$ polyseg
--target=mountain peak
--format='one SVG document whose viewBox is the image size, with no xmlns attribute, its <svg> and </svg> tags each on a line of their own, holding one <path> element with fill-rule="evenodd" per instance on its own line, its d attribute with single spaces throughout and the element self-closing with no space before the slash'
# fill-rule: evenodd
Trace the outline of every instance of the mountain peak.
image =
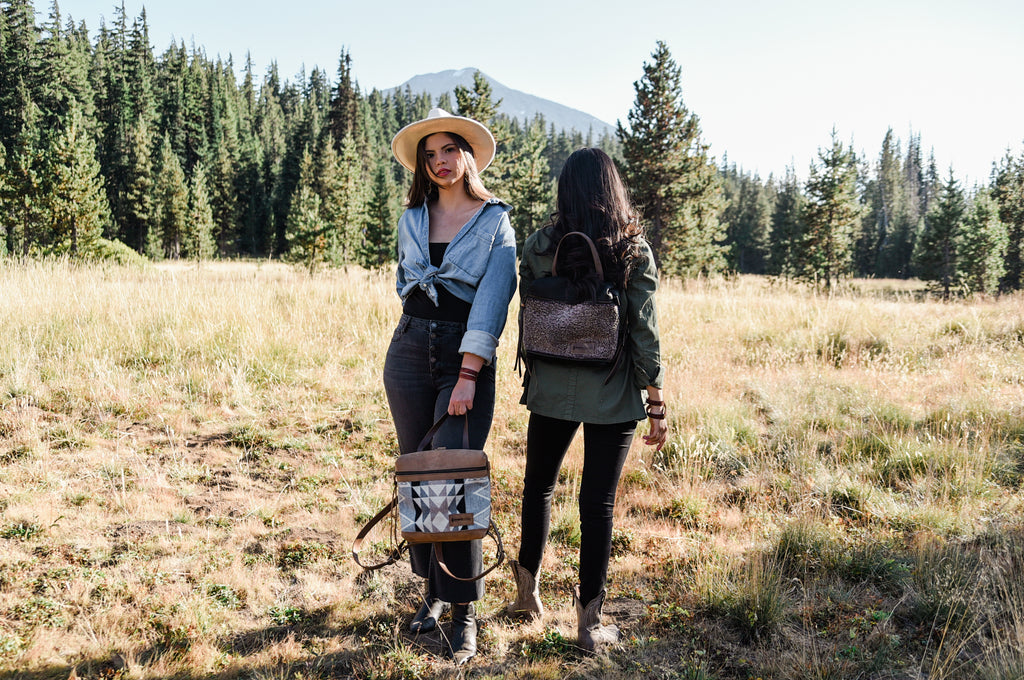
<svg viewBox="0 0 1024 680">
<path fill-rule="evenodd" d="M 492 96 L 495 101 L 500 100 L 499 111 L 526 124 L 538 114 L 542 114 L 547 124 L 561 130 L 575 130 L 585 135 L 592 132 L 595 138 L 607 133 L 614 134 L 613 126 L 589 114 L 553 101 L 510 88 L 481 72 L 492 88 Z M 408 87 L 413 93 L 428 92 L 435 101 L 444 93 L 453 94 L 455 86 L 472 87 L 476 68 L 468 67 L 455 70 L 449 70 L 415 76 L 389 91 L 404 90 Z"/>
</svg>

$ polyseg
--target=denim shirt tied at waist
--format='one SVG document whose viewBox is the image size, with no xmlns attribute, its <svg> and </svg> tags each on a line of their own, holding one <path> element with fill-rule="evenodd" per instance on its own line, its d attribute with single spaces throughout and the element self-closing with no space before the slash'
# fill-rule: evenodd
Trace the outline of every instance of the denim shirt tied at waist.
<svg viewBox="0 0 1024 680">
<path fill-rule="evenodd" d="M 460 230 L 447 247 L 440 268 L 430 264 L 429 247 L 429 216 L 427 204 L 405 210 L 398 223 L 398 248 L 397 291 L 403 302 L 418 285 L 434 304 L 438 304 L 437 285 L 442 285 L 458 298 L 472 304 L 466 328 L 459 350 L 460 354 L 467 352 L 483 357 L 489 364 L 494 360 L 499 338 L 505 326 L 509 305 L 516 288 L 516 245 L 508 214 L 512 207 L 497 199 L 490 199 Z"/>
</svg>

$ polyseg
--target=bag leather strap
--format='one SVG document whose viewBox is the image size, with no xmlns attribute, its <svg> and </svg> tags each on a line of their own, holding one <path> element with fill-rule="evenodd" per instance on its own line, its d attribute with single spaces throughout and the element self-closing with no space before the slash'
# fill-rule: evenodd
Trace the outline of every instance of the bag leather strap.
<svg viewBox="0 0 1024 680">
<path fill-rule="evenodd" d="M 497 546 L 497 553 L 495 563 L 477 575 L 470 577 L 461 577 L 457 576 L 451 572 L 446 563 L 443 554 L 443 543 L 434 543 L 434 554 L 438 564 L 444 573 L 453 579 L 465 582 L 470 582 L 478 580 L 482 578 L 502 564 L 505 558 L 505 554 L 500 534 L 492 519 L 487 534 L 493 538 Z"/>
<path fill-rule="evenodd" d="M 603 281 L 604 277 L 603 267 L 600 260 L 599 254 L 592 239 L 584 233 L 579 231 L 567 232 L 560 240 L 553 257 L 552 262 L 551 276 L 557 276 L 557 262 L 560 249 L 565 240 L 570 236 L 578 236 L 584 239 L 588 245 L 591 252 L 595 270 L 599 279 Z"/>
<path fill-rule="evenodd" d="M 361 562 L 359 558 L 359 553 L 365 538 L 373 527 L 375 526 L 391 513 L 397 505 L 397 495 L 361 529 L 354 540 L 352 548 L 352 555 L 355 562 L 364 569 L 373 571 L 394 563 L 400 559 L 403 551 L 407 546 L 404 540 L 391 551 L 385 561 L 375 565 L 366 565 Z"/>
<path fill-rule="evenodd" d="M 433 438 L 450 415 L 445 411 L 426 433 L 417 447 L 416 451 L 423 451 L 430 450 Z M 470 449 L 469 443 L 468 412 L 464 418 L 463 439 L 463 449 Z"/>
</svg>

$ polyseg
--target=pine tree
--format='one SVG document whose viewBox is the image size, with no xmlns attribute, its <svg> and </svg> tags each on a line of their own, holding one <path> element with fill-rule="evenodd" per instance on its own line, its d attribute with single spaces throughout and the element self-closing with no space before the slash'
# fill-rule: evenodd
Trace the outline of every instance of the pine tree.
<svg viewBox="0 0 1024 680">
<path fill-rule="evenodd" d="M 980 190 L 974 198 L 972 206 L 963 222 L 958 239 L 957 271 L 967 291 L 993 294 L 997 292 L 999 283 L 1005 272 L 1004 258 L 1007 248 L 1007 229 L 999 219 L 998 206 L 987 190 Z"/>
<path fill-rule="evenodd" d="M 122 150 L 120 163 L 124 168 L 124 185 L 122 195 L 122 212 L 119 234 L 122 241 L 140 253 L 145 253 L 149 234 L 154 225 L 156 208 L 154 191 L 155 181 L 155 171 L 153 159 L 154 149 L 154 140 L 151 128 L 144 117 L 140 117 L 129 129 Z"/>
<path fill-rule="evenodd" d="M 276 178 L 273 197 L 274 211 L 274 219 L 278 229 L 276 237 L 278 251 L 282 252 L 287 248 L 286 227 L 290 213 L 290 205 L 298 190 L 304 154 L 316 149 L 322 126 L 322 116 L 314 101 L 309 100 L 293 88 L 286 87 L 281 99 L 285 125 L 285 151 L 281 159 L 280 170 Z M 310 182 L 310 189 L 316 190 Z M 302 77 L 303 84 L 307 78 Z"/>
<path fill-rule="evenodd" d="M 718 243 L 723 237 L 718 220 L 722 199 L 717 169 L 708 160 L 708 146 L 701 141 L 698 117 L 687 109 L 682 101 L 681 70 L 672 58 L 665 43 L 659 41 L 651 63 L 644 63 L 644 76 L 634 84 L 636 100 L 628 115 L 629 130 L 619 123 L 617 133 L 622 146 L 626 177 L 635 200 L 642 208 L 649 238 L 659 265 L 669 272 L 688 276 L 715 271 L 723 265 L 722 248 Z"/>
<path fill-rule="evenodd" d="M 875 274 L 885 277 L 892 277 L 900 275 L 906 244 L 908 212 L 906 204 L 907 197 L 906 178 L 902 164 L 900 142 L 889 128 L 884 138 L 877 165 L 877 179 L 870 188 L 869 209 L 866 215 L 864 237 L 858 241 L 857 271 L 863 275 Z"/>
<path fill-rule="evenodd" d="M 330 173 L 333 177 L 332 185 L 324 194 L 330 197 L 326 216 L 332 228 L 331 246 L 336 255 L 336 262 L 347 263 L 355 261 L 361 241 L 361 233 L 366 220 L 366 190 L 361 169 L 362 165 L 355 139 L 349 134 L 342 140 L 341 155 L 337 159 L 337 168 Z"/>
<path fill-rule="evenodd" d="M 128 78 L 125 67 L 125 58 L 127 42 L 127 22 L 123 4 L 115 9 L 116 22 L 113 31 L 102 25 L 96 46 L 92 68 L 92 87 L 96 95 L 96 110 L 99 157 L 103 173 L 116 234 L 123 239 L 129 237 L 124 226 L 128 220 L 129 207 L 125 196 L 128 170 L 124 153 L 132 120 L 129 113 Z"/>
<path fill-rule="evenodd" d="M 211 258 L 215 251 L 215 245 L 213 237 L 214 221 L 204 166 L 200 162 L 194 170 L 188 189 L 188 217 L 184 226 L 182 241 L 182 254 L 190 259 L 200 262 Z"/>
<path fill-rule="evenodd" d="M 844 147 L 833 129 L 831 147 L 827 150 L 818 149 L 819 164 L 812 164 L 805 191 L 807 202 L 804 212 L 804 237 L 801 245 L 802 259 L 801 273 L 804 277 L 823 284 L 829 291 L 840 277 L 849 273 L 852 253 L 852 236 L 860 215 L 860 209 L 856 194 L 856 169 L 854 154 Z"/>
<path fill-rule="evenodd" d="M 169 133 L 165 135 L 160 147 L 157 180 L 155 188 L 156 196 L 156 228 L 151 230 L 147 248 L 150 256 L 156 259 L 163 257 L 178 259 L 182 256 L 183 245 L 188 217 L 188 190 L 181 164 L 173 149 Z"/>
<path fill-rule="evenodd" d="M 58 252 L 68 251 L 72 256 L 88 255 L 94 248 L 109 220 L 109 209 L 94 143 L 85 127 L 80 109 L 72 102 L 72 108 L 65 117 L 63 126 L 51 145 L 49 151 L 45 200 L 50 230 L 47 240 L 49 247 Z"/>
<path fill-rule="evenodd" d="M 927 184 L 921 149 L 920 135 L 911 133 L 904 164 L 904 168 L 902 212 L 899 214 L 892 240 L 895 245 L 891 262 L 894 268 L 892 275 L 906 279 L 910 273 L 910 267 L 915 241 L 927 210 L 928 197 L 932 191 Z"/>
<path fill-rule="evenodd" d="M 253 257 L 271 253 L 272 233 L 270 218 L 272 213 L 263 173 L 263 149 L 258 140 L 253 135 L 241 145 L 239 166 L 236 178 L 236 183 L 241 214 L 241 230 L 239 250 Z"/>
<path fill-rule="evenodd" d="M 957 269 L 957 239 L 962 230 L 962 223 L 966 207 L 964 196 L 951 167 L 948 179 L 941 189 L 938 200 L 930 213 L 926 218 L 924 228 L 916 244 L 913 260 L 913 270 L 916 276 L 923 280 L 937 282 L 944 298 L 949 298 L 955 280 Z"/>
<path fill-rule="evenodd" d="M 394 261 L 396 254 L 396 228 L 398 209 L 394 199 L 396 192 L 388 161 L 379 162 L 375 175 L 371 195 L 367 205 L 365 226 L 360 251 L 360 260 L 365 267 L 379 269 Z"/>
<path fill-rule="evenodd" d="M 52 129 L 58 127 L 69 114 L 70 108 L 75 101 L 75 95 L 70 82 L 70 45 L 64 33 L 58 3 L 54 0 L 51 4 L 51 8 L 48 20 L 42 27 L 41 38 L 37 50 L 39 58 L 39 86 L 37 103 L 42 111 L 44 129 Z"/>
<path fill-rule="evenodd" d="M 495 140 L 495 155 L 490 165 L 486 171 L 485 182 L 490 191 L 501 198 L 512 201 L 509 183 L 509 173 L 512 164 L 513 146 L 514 141 L 509 121 L 497 113 L 502 100 L 494 101 L 491 84 L 480 71 L 474 71 L 473 88 L 468 88 L 461 85 L 455 87 L 454 92 L 457 109 L 456 114 L 479 121 L 489 128 Z"/>
<path fill-rule="evenodd" d="M 343 48 L 340 55 L 338 71 L 338 83 L 330 104 L 330 109 L 327 117 L 329 130 L 334 141 L 336 151 L 340 153 L 343 139 L 348 135 L 358 139 L 361 133 L 359 129 L 359 101 L 360 95 L 352 77 L 352 59 L 350 53 Z"/>
<path fill-rule="evenodd" d="M 216 146 L 212 151 L 215 155 L 212 164 L 212 169 L 208 181 L 213 222 L 213 236 L 216 254 L 223 256 L 235 250 L 235 244 L 239 230 L 239 207 L 237 190 L 238 182 L 236 176 L 236 161 L 227 142 Z"/>
<path fill-rule="evenodd" d="M 0 34 L 2 41 L 0 48 L 0 141 L 11 153 L 16 145 L 16 138 L 20 135 L 30 106 L 38 107 L 39 98 L 38 83 L 38 30 L 35 24 L 35 13 L 31 0 L 6 0 L 0 8 Z"/>
<path fill-rule="evenodd" d="M 4 145 L 0 142 L 0 235 L 4 236 L 0 240 L 0 257 L 8 255 L 8 246 L 6 236 L 14 226 L 9 222 L 11 213 L 9 207 L 9 203 L 12 198 L 12 192 L 9 185 L 7 170 L 6 158 L 7 154 Z M 0 48 L 2 48 L 2 41 L 0 41 Z"/>
<path fill-rule="evenodd" d="M 196 164 L 207 157 L 209 142 L 209 128 L 208 121 L 210 109 L 209 94 L 209 76 L 206 57 L 202 50 L 193 46 L 191 57 L 184 75 L 182 97 L 182 120 L 183 166 L 186 171 L 192 171 Z"/>
<path fill-rule="evenodd" d="M 461 116 L 471 118 L 487 125 L 496 117 L 502 100 L 493 101 L 493 90 L 489 82 L 480 71 L 475 71 L 473 78 L 473 87 L 469 88 L 459 85 L 453 88 L 457 106 L 457 114 Z"/>
<path fill-rule="evenodd" d="M 6 237 L 6 252 L 28 257 L 31 247 L 43 241 L 44 189 L 43 185 L 44 169 L 43 145 L 39 125 L 41 115 L 34 103 L 28 100 L 28 105 L 22 112 L 22 116 L 7 154 L 7 190 L 6 211 L 9 216 Z"/>
<path fill-rule="evenodd" d="M 287 248 L 283 256 L 286 261 L 302 264 L 312 274 L 328 259 L 329 249 L 329 234 L 331 226 L 321 213 L 321 200 L 311 185 L 301 180 L 291 204 L 285 225 L 285 236 Z M 303 179 L 307 180 L 312 176 L 313 160 L 311 154 L 307 151 L 302 158 Z"/>
<path fill-rule="evenodd" d="M 771 218 L 771 240 L 768 273 L 779 276 L 790 277 L 799 275 L 800 250 L 805 230 L 803 220 L 805 201 L 794 167 L 789 166 L 779 188 Z"/>
<path fill-rule="evenodd" d="M 1000 219 L 1007 228 L 1007 247 L 1005 261 L 1005 272 L 999 288 L 1004 291 L 1021 290 L 1024 286 L 1024 154 L 1016 161 L 1008 154 L 995 171 L 992 186 L 992 197 L 997 201 Z"/>
<path fill-rule="evenodd" d="M 735 272 L 764 274 L 769 257 L 769 237 L 774 199 L 771 188 L 763 184 L 758 176 L 738 170 L 735 165 L 729 166 L 723 160 L 723 167 L 721 171 L 724 207 L 720 220 L 725 226 L 728 266 Z"/>
<path fill-rule="evenodd" d="M 261 254 L 271 256 L 282 253 L 285 247 L 283 229 L 286 215 L 282 213 L 286 205 L 286 197 L 290 195 L 282 180 L 284 160 L 288 147 L 285 117 L 277 65 L 272 62 L 264 79 L 257 102 L 255 127 L 261 165 L 260 172 L 262 187 L 260 192 L 265 198 L 265 215 L 250 211 L 250 216 L 263 217 L 262 223 L 256 222 L 250 227 Z M 257 206 L 250 205 L 250 209 Z"/>
<path fill-rule="evenodd" d="M 545 223 L 554 209 L 553 185 L 546 155 L 547 139 L 543 118 L 539 117 L 529 124 L 517 140 L 511 156 L 506 163 L 507 170 L 504 183 L 506 200 L 516 208 L 513 222 L 518 248 L 521 248 L 526 238 Z"/>
<path fill-rule="evenodd" d="M 127 120 L 144 120 L 148 126 L 154 125 L 157 117 L 156 106 L 156 98 L 153 90 L 156 79 L 157 67 L 153 55 L 145 9 L 143 8 L 138 18 L 133 21 L 132 28 L 127 34 L 124 57 L 124 70 L 126 82 L 126 101 L 129 108 L 125 113 Z"/>
</svg>

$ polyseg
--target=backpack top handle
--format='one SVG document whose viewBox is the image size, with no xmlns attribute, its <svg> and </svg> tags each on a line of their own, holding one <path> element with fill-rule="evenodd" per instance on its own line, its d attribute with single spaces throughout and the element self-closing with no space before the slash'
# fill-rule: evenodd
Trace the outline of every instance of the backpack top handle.
<svg viewBox="0 0 1024 680">
<path fill-rule="evenodd" d="M 598 251 L 592 239 L 584 233 L 579 231 L 573 231 L 565 234 L 559 242 L 552 263 L 551 276 L 557 276 L 557 263 L 559 252 L 563 242 L 570 236 L 576 235 L 583 238 L 588 245 L 592 255 L 595 270 L 600 280 L 604 281 L 604 274 Z"/>
</svg>

